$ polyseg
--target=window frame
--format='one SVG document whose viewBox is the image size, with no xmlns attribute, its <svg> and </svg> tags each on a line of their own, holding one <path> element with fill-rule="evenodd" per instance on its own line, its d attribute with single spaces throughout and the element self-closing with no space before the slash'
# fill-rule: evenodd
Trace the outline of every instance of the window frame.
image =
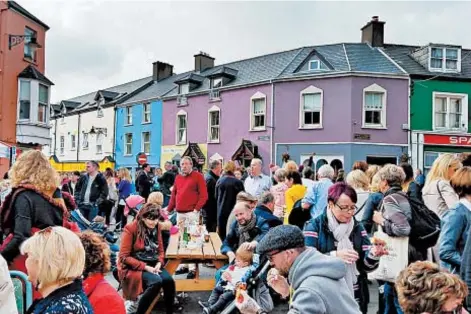
<svg viewBox="0 0 471 314">
<path fill-rule="evenodd" d="M 208 143 L 220 143 L 221 133 L 221 115 L 220 108 L 216 106 L 212 106 L 208 111 L 208 139 Z M 218 114 L 218 125 L 212 125 L 211 122 L 212 122 L 211 118 L 212 114 L 217 112 Z M 212 139 L 212 128 L 217 128 L 218 130 L 218 138 L 216 139 Z"/>
<path fill-rule="evenodd" d="M 18 82 L 19 83 L 18 90 L 18 103 L 17 120 L 20 121 L 31 121 L 32 117 L 31 113 L 32 113 L 31 89 L 32 85 L 32 81 L 31 80 L 19 79 Z M 21 103 L 22 99 L 21 97 L 22 95 L 21 90 L 22 82 L 27 83 L 29 86 L 29 99 L 24 101 L 29 101 L 29 111 L 28 118 L 21 118 L 20 113 L 21 115 Z"/>
<path fill-rule="evenodd" d="M 65 154 L 65 137 L 64 135 L 60 135 L 59 142 L 60 142 L 59 145 L 59 154 L 62 156 L 66 155 Z"/>
<path fill-rule="evenodd" d="M 29 41 L 30 43 L 30 38 L 36 38 L 37 40 L 37 31 L 27 26 L 25 26 L 24 34 L 25 36 L 23 42 L 24 42 L 24 46 L 23 57 L 28 60 L 30 60 L 34 62 L 36 61 L 36 48 L 34 48 L 28 45 Z M 27 51 L 31 52 L 31 55 L 27 55 Z"/>
<path fill-rule="evenodd" d="M 323 90 L 317 87 L 311 85 L 300 92 L 300 100 L 299 105 L 300 103 L 299 116 L 299 129 L 319 129 L 323 128 L 323 106 L 324 108 L 323 100 L 324 102 L 323 94 Z M 307 94 L 320 94 L 321 109 L 320 110 L 320 117 L 319 124 L 305 124 L 304 117 L 304 95 L 306 95 Z"/>
<path fill-rule="evenodd" d="M 141 134 L 141 152 L 145 153 L 146 155 L 150 155 L 151 153 L 151 132 L 149 131 L 143 131 Z M 147 134 L 149 135 L 149 139 L 148 142 L 146 142 L 144 140 L 144 135 Z M 146 143 L 148 143 L 149 150 L 146 153 L 145 147 Z"/>
<path fill-rule="evenodd" d="M 308 70 L 311 71 L 320 70 L 321 68 L 321 64 L 320 60 L 310 60 L 308 63 Z M 311 67 L 312 62 L 313 63 L 317 63 L 317 67 L 315 68 Z"/>
<path fill-rule="evenodd" d="M 429 71 L 434 72 L 452 72 L 454 73 L 461 72 L 461 62 L 462 60 L 461 55 L 462 49 L 458 47 L 443 47 L 431 46 L 429 47 L 428 62 L 428 67 Z M 446 55 L 446 51 L 448 50 L 457 50 L 457 65 L 456 69 L 448 69 L 446 66 L 446 62 L 447 60 Z M 438 59 L 436 58 L 432 58 L 432 50 L 435 49 L 441 49 L 442 51 L 442 64 L 441 68 L 432 67 L 432 59 Z"/>
<path fill-rule="evenodd" d="M 176 145 L 186 145 L 188 141 L 188 115 L 186 111 L 182 110 L 180 110 L 176 115 L 176 137 L 175 139 Z M 185 141 L 179 141 L 179 131 L 184 128 L 180 128 L 179 123 L 180 119 L 179 118 L 180 116 L 184 116 L 186 125 L 185 126 Z"/>
<path fill-rule="evenodd" d="M 97 109 L 97 118 L 102 118 L 104 117 L 104 113 L 103 108 L 99 107 Z"/>
<path fill-rule="evenodd" d="M 132 106 L 126 106 L 125 108 L 124 117 L 125 121 L 124 122 L 124 126 L 131 126 L 133 123 L 132 111 Z"/>
<path fill-rule="evenodd" d="M 190 91 L 190 83 L 183 83 L 178 85 L 178 95 L 183 96 L 188 95 Z M 183 88 L 183 86 L 187 87 L 188 89 L 189 90 L 185 93 L 182 92 Z"/>
<path fill-rule="evenodd" d="M 103 144 L 105 135 L 102 133 L 98 132 L 95 137 L 95 150 L 97 155 L 102 154 L 103 154 Z M 101 139 L 101 143 L 99 143 L 100 141 Z"/>
<path fill-rule="evenodd" d="M 368 86 L 363 89 L 362 99 L 362 129 L 387 129 L 387 90 L 378 84 L 375 83 L 369 86 Z M 367 93 L 382 93 L 383 95 L 382 99 L 381 118 L 381 124 L 366 123 L 366 99 Z"/>
<path fill-rule="evenodd" d="M 82 150 L 88 150 L 90 145 L 89 144 L 89 134 L 87 133 L 82 133 Z"/>
<path fill-rule="evenodd" d="M 256 92 L 250 99 L 250 126 L 249 131 L 253 132 L 262 131 L 266 131 L 267 127 L 267 96 L 260 92 Z M 256 100 L 262 100 L 263 98 L 264 104 L 264 125 L 262 126 L 255 127 L 255 118 L 256 116 L 254 112 L 255 107 L 254 105 Z"/>
<path fill-rule="evenodd" d="M 218 78 L 213 78 L 211 81 L 211 89 L 217 89 L 222 87 L 223 85 L 223 78 L 221 77 L 216 77 Z M 221 84 L 219 86 L 215 86 L 217 85 L 216 82 Z"/>
<path fill-rule="evenodd" d="M 152 123 L 151 122 L 151 103 L 149 102 L 145 103 L 143 103 L 142 108 L 142 114 L 143 112 L 142 120 L 142 124 Z M 146 119 L 146 115 L 148 115 L 148 120 Z M 146 110 L 146 107 L 148 107 L 148 110 Z"/>
<path fill-rule="evenodd" d="M 44 84 L 38 83 L 38 114 L 37 119 L 38 123 L 48 124 L 46 123 L 48 123 L 48 114 L 47 116 L 49 105 L 49 86 L 48 86 Z M 46 93 L 47 97 L 46 102 L 47 103 L 41 102 L 41 96 L 40 98 L 41 92 L 41 86 L 45 88 L 46 88 Z M 42 118 L 43 116 L 43 121 L 42 121 L 39 119 L 40 115 L 40 107 L 43 107 L 44 111 L 43 112 Z"/>
<path fill-rule="evenodd" d="M 432 92 L 432 129 L 435 131 L 454 131 L 467 132 L 468 128 L 468 94 L 458 93 Z M 461 125 L 465 124 L 459 128 L 449 128 L 450 104 L 450 99 L 457 99 L 457 98 L 461 99 L 461 106 L 462 110 L 461 115 L 462 119 L 461 120 Z M 447 125 L 444 127 L 436 127 L 436 116 L 435 118 L 436 110 L 436 98 L 447 98 L 447 107 L 445 123 Z"/>
<path fill-rule="evenodd" d="M 123 155 L 126 156 L 132 156 L 132 152 L 133 138 L 133 133 L 129 132 L 124 134 L 124 150 Z M 130 136 L 130 140 L 129 144 L 127 141 L 128 137 L 129 134 Z M 129 153 L 128 151 L 128 144 L 130 148 Z"/>
<path fill-rule="evenodd" d="M 71 148 L 69 149 L 73 150 L 76 150 L 76 136 L 75 134 L 71 134 L 70 136 L 70 140 L 71 144 L 70 146 Z"/>
</svg>

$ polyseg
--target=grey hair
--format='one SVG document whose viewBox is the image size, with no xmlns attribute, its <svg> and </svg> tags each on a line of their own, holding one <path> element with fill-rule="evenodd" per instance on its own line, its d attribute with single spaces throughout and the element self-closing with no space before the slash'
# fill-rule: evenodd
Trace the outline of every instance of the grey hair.
<svg viewBox="0 0 471 314">
<path fill-rule="evenodd" d="M 333 179 L 335 174 L 335 170 L 329 165 L 327 164 L 320 167 L 317 172 L 319 178 L 328 178 L 332 180 Z"/>
<path fill-rule="evenodd" d="M 263 165 L 262 160 L 258 158 L 254 158 L 253 157 L 252 162 L 256 162 L 257 163 L 261 166 Z"/>
<path fill-rule="evenodd" d="M 270 192 L 265 192 L 260 196 L 259 200 L 259 204 L 265 205 L 271 203 L 273 203 L 275 199 L 273 194 Z"/>
<path fill-rule="evenodd" d="M 406 177 L 405 173 L 402 168 L 396 165 L 390 164 L 388 164 L 378 171 L 378 174 L 380 181 L 386 181 L 390 187 L 393 186 L 401 186 L 404 181 Z"/>
<path fill-rule="evenodd" d="M 193 165 L 193 161 L 192 158 L 188 156 L 185 156 L 181 158 L 181 162 L 185 160 L 189 161 L 191 165 Z"/>
<path fill-rule="evenodd" d="M 221 161 L 219 160 L 212 160 L 210 163 L 210 169 L 212 170 L 216 168 L 220 165 L 221 165 Z"/>
<path fill-rule="evenodd" d="M 286 170 L 281 168 L 275 171 L 274 176 L 277 178 L 279 182 L 284 181 L 286 177 Z"/>
</svg>

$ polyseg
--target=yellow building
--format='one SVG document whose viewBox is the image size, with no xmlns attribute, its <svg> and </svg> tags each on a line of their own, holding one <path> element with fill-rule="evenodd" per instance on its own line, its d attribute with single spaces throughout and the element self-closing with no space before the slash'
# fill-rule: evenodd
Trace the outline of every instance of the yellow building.
<svg viewBox="0 0 471 314">
<path fill-rule="evenodd" d="M 59 161 L 58 157 L 54 155 L 49 158 L 50 163 L 55 170 L 59 172 L 68 172 L 79 171 L 81 172 L 86 170 L 86 161 Z M 115 165 L 114 159 L 110 156 L 105 156 L 101 161 L 97 161 L 98 165 L 102 171 L 108 168 L 114 169 Z"/>
<path fill-rule="evenodd" d="M 190 143 L 187 145 L 166 145 L 162 146 L 161 155 L 162 166 L 165 162 L 169 161 L 178 166 L 180 165 L 180 161 L 183 156 L 188 156 L 192 158 L 194 166 L 198 167 L 202 170 L 206 170 L 207 161 L 207 144 Z"/>
</svg>

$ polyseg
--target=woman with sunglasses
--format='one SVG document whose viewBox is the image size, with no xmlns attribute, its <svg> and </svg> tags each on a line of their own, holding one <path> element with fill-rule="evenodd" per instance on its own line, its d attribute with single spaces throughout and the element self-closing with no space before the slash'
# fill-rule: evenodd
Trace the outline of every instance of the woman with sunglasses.
<svg viewBox="0 0 471 314">
<path fill-rule="evenodd" d="M 123 290 L 123 295 L 126 300 L 126 309 L 127 313 L 145 313 L 151 305 L 155 297 L 163 290 L 166 309 L 167 314 L 173 313 L 173 309 L 175 293 L 175 282 L 168 272 L 163 268 L 164 262 L 164 250 L 161 232 L 159 229 L 159 221 L 163 220 L 160 211 L 160 206 L 150 203 L 144 205 L 137 215 L 136 219 L 125 227 L 122 235 L 119 259 L 118 261 L 119 277 L 121 281 Z"/>
<path fill-rule="evenodd" d="M 347 284 L 359 305 L 360 309 L 362 313 L 367 313 L 369 297 L 367 277 L 367 273 L 377 268 L 379 264 L 379 257 L 385 253 L 383 249 L 379 246 L 374 246 L 370 249 L 371 244 L 366 231 L 362 224 L 355 219 L 354 215 L 357 210 L 356 204 L 357 200 L 357 195 L 354 189 L 345 183 L 339 182 L 330 187 L 328 191 L 328 203 L 327 207 L 321 215 L 311 220 L 305 225 L 304 232 L 306 246 L 314 247 L 322 253 L 340 258 L 346 263 L 347 273 L 345 277 Z"/>
</svg>

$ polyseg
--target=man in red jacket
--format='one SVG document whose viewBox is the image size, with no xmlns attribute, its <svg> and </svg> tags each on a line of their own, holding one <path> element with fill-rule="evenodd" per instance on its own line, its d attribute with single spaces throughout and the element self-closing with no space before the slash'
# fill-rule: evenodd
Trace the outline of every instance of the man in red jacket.
<svg viewBox="0 0 471 314">
<path fill-rule="evenodd" d="M 177 211 L 177 224 L 179 225 L 186 221 L 189 223 L 198 223 L 201 208 L 204 206 L 208 198 L 205 180 L 202 174 L 196 171 L 193 171 L 193 163 L 191 157 L 186 156 L 181 159 L 181 173 L 176 176 L 169 204 L 167 208 L 169 214 L 175 210 Z M 187 267 L 184 264 L 175 274 L 182 274 L 188 272 L 187 279 L 194 279 L 196 276 L 196 265 L 192 264 Z"/>
</svg>

